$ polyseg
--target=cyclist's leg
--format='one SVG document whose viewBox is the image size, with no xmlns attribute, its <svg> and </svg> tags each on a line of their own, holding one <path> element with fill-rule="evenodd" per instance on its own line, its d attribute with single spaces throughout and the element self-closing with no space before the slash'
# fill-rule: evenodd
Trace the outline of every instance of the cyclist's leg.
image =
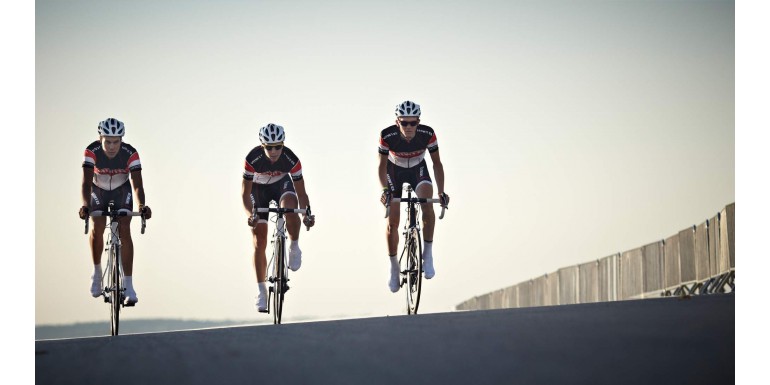
<svg viewBox="0 0 770 385">
<path fill-rule="evenodd" d="M 91 255 L 94 268 L 91 277 L 91 283 L 90 292 L 93 297 L 99 297 L 102 293 L 102 269 L 101 262 L 104 246 L 104 232 L 106 224 L 106 217 L 91 217 L 92 227 L 89 237 L 89 245 L 91 249 Z M 96 210 L 105 210 L 107 206 L 103 190 L 94 185 L 93 187 L 89 204 L 89 210 L 92 212 Z"/>
<path fill-rule="evenodd" d="M 267 276 L 266 274 L 267 266 L 266 252 L 268 225 L 266 221 L 263 223 L 261 218 L 255 229 L 252 229 L 254 252 L 254 264 L 256 276 L 258 284 L 264 284 Z"/>
<path fill-rule="evenodd" d="M 414 183 L 412 185 L 416 193 L 419 198 L 433 198 L 433 186 L 426 162 L 423 160 L 419 165 L 415 167 L 415 171 L 413 175 L 414 179 Z M 433 208 L 433 204 L 429 203 L 421 204 L 423 228 L 423 239 L 427 242 L 432 242 L 435 222 L 435 216 Z"/>
<path fill-rule="evenodd" d="M 299 214 L 293 213 L 285 213 L 286 227 L 289 234 L 289 238 L 293 241 L 297 241 L 300 234 L 300 221 Z M 295 209 L 298 208 L 298 199 L 296 193 L 292 191 L 288 191 L 281 194 L 279 206 L 283 208 L 291 208 Z"/>
<path fill-rule="evenodd" d="M 390 267 L 390 277 L 388 282 L 389 288 L 393 293 L 398 292 L 400 288 L 400 270 L 398 258 L 399 231 L 399 227 L 401 207 L 400 203 L 392 203 L 390 207 L 387 220 L 386 237 Z M 404 181 L 403 176 L 403 169 L 399 168 L 389 161 L 387 167 L 387 172 L 388 186 L 391 191 L 392 198 L 400 198 L 402 195 L 402 189 Z"/>
<path fill-rule="evenodd" d="M 423 269 L 425 273 L 425 279 L 431 279 L 435 274 L 435 270 L 433 264 L 432 248 L 435 223 L 435 215 L 432 203 L 421 203 L 423 235 L 424 246 L 422 255 L 423 259 Z M 425 162 L 423 161 L 417 168 L 419 169 L 417 175 L 417 183 L 415 190 L 418 197 L 423 198 L 432 198 L 433 190 L 432 181 Z"/>
<path fill-rule="evenodd" d="M 267 266 L 266 249 L 268 241 L 268 213 L 259 213 L 257 225 L 252 230 L 254 250 L 253 257 L 253 263 L 257 280 L 258 288 L 258 294 L 256 300 L 256 305 L 259 311 L 263 312 L 267 310 L 267 301 L 268 293 L 266 281 L 267 275 Z M 252 185 L 251 201 L 254 207 L 269 207 L 268 186 L 257 184 Z"/>
<path fill-rule="evenodd" d="M 133 244 L 130 225 L 131 223 L 131 217 L 123 217 L 119 219 L 119 234 L 121 242 L 121 259 L 124 275 L 131 278 L 133 269 Z"/>
</svg>

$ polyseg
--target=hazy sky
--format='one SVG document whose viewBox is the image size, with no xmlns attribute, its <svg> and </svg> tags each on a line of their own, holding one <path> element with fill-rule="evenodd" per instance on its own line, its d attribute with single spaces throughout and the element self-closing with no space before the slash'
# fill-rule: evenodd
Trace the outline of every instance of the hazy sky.
<svg viewBox="0 0 770 385">
<path fill-rule="evenodd" d="M 143 236 L 134 220 L 134 284 L 141 302 L 123 313 L 124 319 L 157 318 L 260 320 L 270 317 L 256 312 L 251 237 L 240 201 L 243 158 L 258 142 L 258 128 L 272 121 L 286 127 L 286 144 L 299 156 L 317 225 L 301 234 L 303 268 L 292 275 L 284 314 L 287 318 L 307 316 L 317 319 L 404 314 L 404 293 L 389 293 L 384 211 L 379 201 L 377 140 L 380 130 L 394 122 L 393 107 L 407 98 L 422 105 L 422 122 L 435 128 L 452 203 L 445 218 L 437 223 L 434 250 L 437 277 L 425 282 L 420 312 L 449 311 L 463 300 L 550 272 L 657 241 L 704 220 L 735 200 L 735 5 L 729 1 L 333 1 L 268 2 L 264 1 L 37 1 L 35 12 L 35 325 L 108 320 L 107 306 L 88 295 L 93 263 L 78 213 L 83 149 L 96 138 L 97 122 L 111 116 L 126 122 L 125 141 L 137 148 L 142 160 L 147 203 L 154 211 Z"/>
</svg>

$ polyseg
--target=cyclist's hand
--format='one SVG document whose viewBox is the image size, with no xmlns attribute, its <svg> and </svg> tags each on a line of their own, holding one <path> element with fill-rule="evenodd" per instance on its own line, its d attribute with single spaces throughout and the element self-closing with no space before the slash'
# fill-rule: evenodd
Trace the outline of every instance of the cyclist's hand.
<svg viewBox="0 0 770 385">
<path fill-rule="evenodd" d="M 258 218 L 257 218 L 253 216 L 249 216 L 247 222 L 250 228 L 255 228 L 258 222 Z"/>
<path fill-rule="evenodd" d="M 380 200 L 383 205 L 387 207 L 390 202 L 391 198 L 391 191 L 388 189 L 384 189 L 386 190 L 383 190 Z"/>
<path fill-rule="evenodd" d="M 79 215 L 80 219 L 84 219 L 85 220 L 88 216 L 89 212 L 89 208 L 86 206 L 82 206 L 79 211 Z"/>
<path fill-rule="evenodd" d="M 305 216 L 303 219 L 303 223 L 309 230 L 309 228 L 314 226 L 315 222 L 315 215 L 308 215 L 310 216 Z"/>
<path fill-rule="evenodd" d="M 145 215 L 144 216 L 145 219 L 150 219 L 152 215 L 152 212 L 149 206 L 140 206 L 140 212 Z"/>
<path fill-rule="evenodd" d="M 445 208 L 448 208 L 448 204 L 450 199 L 448 195 L 444 192 L 443 192 L 439 194 L 439 198 L 441 202 L 440 205 Z"/>
</svg>

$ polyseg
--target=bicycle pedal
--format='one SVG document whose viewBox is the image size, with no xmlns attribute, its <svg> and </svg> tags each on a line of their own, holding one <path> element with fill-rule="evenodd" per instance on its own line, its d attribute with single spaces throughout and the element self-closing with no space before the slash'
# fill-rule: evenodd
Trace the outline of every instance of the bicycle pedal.
<svg viewBox="0 0 770 385">
<path fill-rule="evenodd" d="M 105 303 L 110 303 L 111 301 L 109 297 L 105 296 L 104 295 L 104 299 L 103 297 Z"/>
<path fill-rule="evenodd" d="M 259 310 L 258 308 L 258 312 L 263 313 L 269 313 L 268 309 L 263 310 Z"/>
<path fill-rule="evenodd" d="M 137 302 L 132 302 L 128 301 L 122 306 L 127 307 L 134 307 L 136 303 Z"/>
</svg>

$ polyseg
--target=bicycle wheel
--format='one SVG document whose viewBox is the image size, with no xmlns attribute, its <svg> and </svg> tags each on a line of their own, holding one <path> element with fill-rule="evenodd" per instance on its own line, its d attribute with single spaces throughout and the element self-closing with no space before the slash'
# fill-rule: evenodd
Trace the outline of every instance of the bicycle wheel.
<svg viewBox="0 0 770 385">
<path fill-rule="evenodd" d="M 408 314 L 416 314 L 419 306 L 421 292 L 422 274 L 422 256 L 421 237 L 419 232 L 416 228 L 412 228 L 405 245 L 406 254 L 405 262 L 403 266 L 406 277 L 406 290 L 407 308 Z"/>
<path fill-rule="evenodd" d="M 284 247 L 283 240 L 279 237 L 275 241 L 274 256 L 274 263 L 273 296 L 273 306 L 274 324 L 281 324 L 282 309 L 284 297 L 286 276 L 285 275 L 285 270 Z"/>
<path fill-rule="evenodd" d="M 113 245 L 110 249 L 112 262 L 110 267 L 109 282 L 108 286 L 109 290 L 111 326 L 111 336 L 117 336 L 119 332 L 119 328 L 120 306 L 122 302 L 122 293 L 121 286 L 122 286 L 120 270 L 120 253 L 119 246 Z"/>
</svg>

